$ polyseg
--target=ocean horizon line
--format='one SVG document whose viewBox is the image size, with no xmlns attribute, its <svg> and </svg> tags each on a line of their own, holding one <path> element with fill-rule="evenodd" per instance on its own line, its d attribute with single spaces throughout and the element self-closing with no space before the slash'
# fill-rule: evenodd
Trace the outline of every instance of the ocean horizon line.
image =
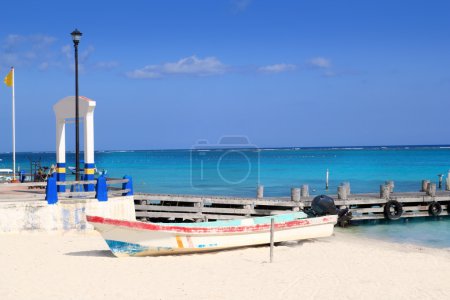
<svg viewBox="0 0 450 300">
<path fill-rule="evenodd" d="M 450 144 L 418 144 L 410 145 L 404 144 L 406 145 L 359 145 L 337 146 L 286 146 L 270 147 L 266 146 L 262 147 L 238 147 L 234 145 L 230 147 L 218 147 L 210 146 L 202 148 L 171 148 L 149 149 L 105 149 L 95 150 L 96 153 L 115 152 L 139 152 L 162 151 L 181 151 L 202 150 L 200 151 L 209 150 L 231 150 L 235 149 L 244 150 L 316 150 L 360 150 L 377 149 L 381 150 L 386 149 L 407 149 L 411 148 L 420 149 L 434 149 L 438 148 L 445 149 L 450 149 Z M 43 150 L 39 151 L 33 150 L 35 151 L 16 151 L 16 154 L 23 153 L 56 153 L 56 150 Z M 0 152 L 0 154 L 11 154 L 11 150 L 7 152 Z M 66 153 L 74 153 L 76 152 L 71 150 Z M 80 153 L 84 153 L 83 149 Z"/>
</svg>

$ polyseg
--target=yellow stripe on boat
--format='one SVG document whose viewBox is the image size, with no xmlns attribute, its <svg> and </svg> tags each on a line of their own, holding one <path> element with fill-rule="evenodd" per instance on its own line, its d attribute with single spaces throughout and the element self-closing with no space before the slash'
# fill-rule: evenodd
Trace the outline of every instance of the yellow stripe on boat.
<svg viewBox="0 0 450 300">
<path fill-rule="evenodd" d="M 58 167 L 60 168 L 56 168 L 56 172 L 59 173 L 65 173 L 66 171 L 65 167 Z"/>
<path fill-rule="evenodd" d="M 177 242 L 178 248 L 184 248 L 184 246 L 180 236 L 176 236 L 176 240 Z"/>
</svg>

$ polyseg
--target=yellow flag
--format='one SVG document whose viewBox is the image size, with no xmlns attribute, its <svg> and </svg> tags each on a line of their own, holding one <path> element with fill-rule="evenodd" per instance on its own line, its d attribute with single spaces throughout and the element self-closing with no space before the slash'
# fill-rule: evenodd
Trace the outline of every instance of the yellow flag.
<svg viewBox="0 0 450 300">
<path fill-rule="evenodd" d="M 7 76 L 4 78 L 4 82 L 7 86 L 12 87 L 13 83 L 13 69 L 11 69 Z"/>
</svg>

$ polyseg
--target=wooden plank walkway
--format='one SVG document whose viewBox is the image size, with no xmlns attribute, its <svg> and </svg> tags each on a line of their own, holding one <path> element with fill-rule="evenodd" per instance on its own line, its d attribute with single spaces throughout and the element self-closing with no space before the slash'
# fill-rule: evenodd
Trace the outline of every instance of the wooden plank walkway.
<svg viewBox="0 0 450 300">
<path fill-rule="evenodd" d="M 160 221 L 164 219 L 172 220 L 177 219 L 186 219 L 195 221 L 222 220 L 258 216 L 274 215 L 291 211 L 308 210 L 314 197 L 310 196 L 303 197 L 298 201 L 294 201 L 287 197 L 253 198 L 217 196 L 193 195 L 161 194 L 136 193 L 135 198 L 136 215 L 138 219 L 143 220 Z M 337 195 L 327 195 L 333 198 L 337 207 L 341 209 L 348 208 L 352 215 L 352 220 L 363 220 L 386 219 L 385 205 L 389 201 L 397 201 L 402 207 L 401 217 L 421 217 L 430 216 L 430 204 L 437 202 L 442 211 L 437 215 L 450 215 L 450 191 L 437 191 L 433 197 L 426 192 L 414 192 L 390 193 L 388 198 L 381 198 L 379 193 L 350 194 L 343 200 Z"/>
<path fill-rule="evenodd" d="M 135 200 L 136 216 L 142 220 L 166 218 L 171 219 L 186 219 L 198 221 L 235 219 L 253 216 L 263 216 L 284 213 L 288 211 L 300 211 L 303 207 L 303 203 L 291 201 L 287 199 L 276 199 L 272 198 L 268 199 L 244 198 L 217 196 L 183 195 L 155 194 L 135 193 Z"/>
</svg>

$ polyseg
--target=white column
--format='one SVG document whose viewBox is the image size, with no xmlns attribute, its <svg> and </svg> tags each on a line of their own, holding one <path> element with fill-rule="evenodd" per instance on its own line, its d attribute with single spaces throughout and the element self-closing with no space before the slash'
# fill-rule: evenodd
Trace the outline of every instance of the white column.
<svg viewBox="0 0 450 300">
<path fill-rule="evenodd" d="M 65 158 L 66 153 L 65 136 L 65 120 L 63 119 L 57 119 L 56 122 L 56 157 L 57 163 L 65 163 L 66 161 L 66 156 Z"/>
<path fill-rule="evenodd" d="M 86 115 L 84 119 L 84 162 L 87 163 L 95 163 L 94 156 L 94 115 L 93 111 L 89 111 Z"/>
</svg>

